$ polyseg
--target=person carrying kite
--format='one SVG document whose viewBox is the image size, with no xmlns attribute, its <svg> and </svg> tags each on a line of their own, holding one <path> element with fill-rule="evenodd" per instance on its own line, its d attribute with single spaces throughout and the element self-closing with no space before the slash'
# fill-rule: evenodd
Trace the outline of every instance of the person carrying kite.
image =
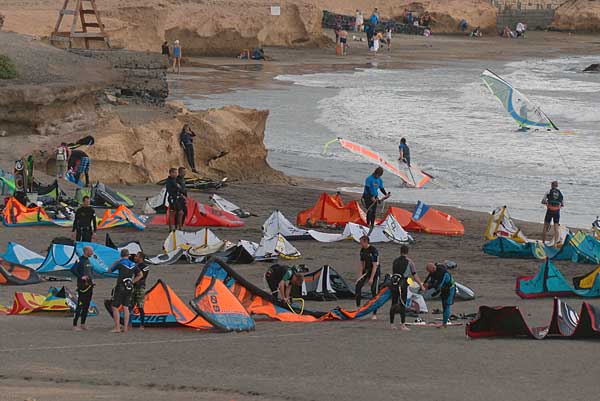
<svg viewBox="0 0 600 401">
<path fill-rule="evenodd" d="M 369 235 L 372 230 L 375 223 L 377 207 L 378 202 L 389 198 L 390 194 L 385 189 L 381 178 L 383 174 L 383 167 L 377 167 L 373 173 L 366 179 L 362 198 L 364 205 L 367 210 L 366 212 L 367 218 L 367 224 L 370 228 Z M 386 196 L 380 200 L 378 198 L 378 191 L 380 191 Z"/>
</svg>

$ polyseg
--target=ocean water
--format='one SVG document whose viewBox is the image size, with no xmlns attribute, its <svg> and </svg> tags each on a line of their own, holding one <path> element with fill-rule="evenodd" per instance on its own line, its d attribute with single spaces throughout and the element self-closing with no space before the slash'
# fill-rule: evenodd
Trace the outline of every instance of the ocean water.
<svg viewBox="0 0 600 401">
<path fill-rule="evenodd" d="M 431 204 L 446 205 L 487 212 L 497 206 L 507 205 L 513 217 L 534 221 L 542 221 L 545 208 L 539 203 L 553 180 L 557 179 L 566 199 L 561 222 L 573 227 L 588 228 L 600 211 L 600 74 L 583 74 L 580 70 L 599 59 L 595 57 L 569 57 L 553 59 L 531 59 L 510 63 L 454 62 L 422 68 L 393 70 L 370 67 L 349 72 L 278 76 L 277 81 L 290 84 L 266 89 L 241 90 L 205 97 L 188 90 L 182 81 L 171 96 L 184 101 L 192 110 L 231 104 L 270 110 L 265 139 L 271 165 L 291 175 L 320 178 L 350 183 L 341 189 L 362 192 L 362 183 L 375 167 L 335 144 L 323 155 L 323 144 L 339 136 L 363 144 L 388 156 L 389 160 L 397 160 L 399 138 L 406 137 L 411 150 L 412 161 L 435 177 L 424 189 L 403 189 L 398 178 L 386 172 L 383 179 L 394 200 L 409 202 L 424 201 Z M 489 68 L 504 78 L 542 108 L 562 131 L 575 131 L 573 135 L 538 132 L 519 132 L 515 123 L 483 84 L 479 76 L 485 68 Z"/>
</svg>

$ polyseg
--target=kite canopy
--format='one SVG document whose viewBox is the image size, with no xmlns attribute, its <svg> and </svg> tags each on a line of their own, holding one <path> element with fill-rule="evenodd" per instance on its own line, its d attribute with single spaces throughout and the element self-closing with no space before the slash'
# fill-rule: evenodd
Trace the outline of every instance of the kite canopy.
<svg viewBox="0 0 600 401">
<path fill-rule="evenodd" d="M 152 197 L 147 198 L 143 207 L 142 210 L 145 215 L 157 214 L 165 214 L 169 205 L 166 187 L 163 187 L 160 192 L 156 195 Z"/>
<path fill-rule="evenodd" d="M 0 285 L 23 285 L 36 284 L 42 281 L 41 277 L 32 269 L 26 266 L 10 262 L 4 259 L 0 258 Z"/>
<path fill-rule="evenodd" d="M 12 197 L 7 202 L 4 209 L 2 212 L 2 220 L 5 226 L 10 227 L 25 226 L 56 225 L 66 227 L 72 226 L 72 221 L 68 220 L 53 219 L 47 214 L 43 208 L 38 206 L 29 208 L 20 203 L 16 198 Z"/>
<path fill-rule="evenodd" d="M 191 306 L 198 314 L 215 327 L 223 331 L 249 331 L 254 330 L 255 325 L 253 320 L 244 307 L 222 282 L 214 277 L 205 276 L 200 278 L 196 284 L 195 293 L 195 297 L 190 303 Z"/>
<path fill-rule="evenodd" d="M 500 102 L 513 119 L 522 127 L 543 128 L 549 130 L 558 130 L 558 128 L 550 119 L 539 107 L 528 99 L 520 92 L 504 79 L 489 70 L 485 70 L 482 74 L 481 77 L 485 84 L 492 93 Z"/>
<path fill-rule="evenodd" d="M 163 244 L 163 248 L 166 252 L 170 252 L 180 248 L 184 250 L 194 249 L 193 253 L 196 255 L 206 255 L 221 251 L 225 245 L 225 241 L 220 240 L 209 228 L 204 228 L 195 232 L 187 232 L 178 230 L 170 232 Z"/>
<path fill-rule="evenodd" d="M 254 255 L 255 259 L 260 260 L 268 260 L 279 257 L 286 259 L 296 259 L 301 257 L 301 253 L 280 234 L 270 238 L 263 237 Z"/>
<path fill-rule="evenodd" d="M 213 325 L 208 322 L 191 310 L 168 285 L 159 279 L 154 286 L 145 293 L 144 310 L 145 316 L 144 327 L 176 327 L 181 326 L 204 330 L 210 330 L 214 329 Z M 131 324 L 134 326 L 140 326 L 141 319 L 137 305 L 131 313 Z M 105 300 L 105 306 L 111 316 L 113 312 L 110 304 L 110 300 Z"/>
<path fill-rule="evenodd" d="M 89 196 L 91 201 L 91 205 L 98 208 L 117 208 L 122 205 L 131 208 L 134 206 L 134 202 L 128 197 L 122 193 L 117 191 L 102 183 L 99 182 L 92 186 L 91 190 L 87 188 L 80 188 L 76 190 L 75 197 L 76 201 L 81 204 L 84 196 Z"/>
<path fill-rule="evenodd" d="M 231 213 L 214 208 L 200 203 L 190 197 L 186 197 L 187 209 L 187 214 L 185 218 L 185 226 L 199 226 L 212 227 L 216 226 L 225 227 L 239 227 L 244 226 L 244 222 L 237 216 Z M 153 217 L 150 224 L 155 225 L 166 225 L 168 221 L 170 211 L 167 211 L 167 215 L 158 215 Z"/>
<path fill-rule="evenodd" d="M 509 337 L 518 337 L 536 339 L 541 339 L 555 337 L 564 337 L 573 339 L 590 338 L 600 338 L 600 308 L 586 302 L 582 303 L 580 313 L 558 298 L 554 298 L 553 311 L 549 325 L 540 327 L 532 327 L 527 324 L 519 308 L 515 306 L 494 307 L 480 306 L 477 318 L 469 323 L 466 328 L 466 334 L 472 338 Z"/>
<path fill-rule="evenodd" d="M 517 226 L 509 215 L 506 205 L 502 207 L 498 207 L 491 212 L 485 234 L 485 238 L 490 241 L 500 237 L 508 238 L 516 242 L 523 243 L 528 241 L 528 239 Z"/>
<path fill-rule="evenodd" d="M 12 263 L 23 265 L 35 270 L 37 270 L 44 261 L 45 257 L 39 254 L 28 249 L 23 246 L 13 242 L 8 242 L 6 251 L 0 255 L 0 259 L 1 258 Z"/>
<path fill-rule="evenodd" d="M 241 218 L 249 218 L 252 214 L 248 212 L 243 210 L 238 206 L 226 200 L 218 195 L 214 194 L 210 196 L 210 202 L 216 208 L 227 212 L 232 213 Z"/>
<path fill-rule="evenodd" d="M 585 275 L 579 276 L 573 278 L 573 285 L 576 290 L 582 289 L 589 289 L 593 287 L 597 277 L 600 272 L 600 265 L 593 270 Z"/>
<path fill-rule="evenodd" d="M 600 297 L 600 279 L 594 278 L 591 287 L 583 289 L 576 289 L 571 286 L 560 272 L 551 261 L 547 260 L 540 266 L 540 271 L 535 275 L 518 277 L 516 283 L 516 293 L 522 298 L 529 298 L 552 297 L 558 296 L 563 297 L 569 296 L 590 297 Z"/>
<path fill-rule="evenodd" d="M 11 309 L 7 311 L 7 314 L 16 315 L 29 314 L 35 312 L 51 312 L 55 314 L 73 315 L 77 306 L 77 295 L 66 287 L 59 288 L 51 287 L 46 296 L 29 292 L 16 292 L 14 295 L 13 305 Z M 96 316 L 98 313 L 97 305 L 92 301 L 89 308 L 88 316 Z"/>
<path fill-rule="evenodd" d="M 390 207 L 386 214 L 386 218 L 391 214 L 396 220 L 406 231 L 413 232 L 423 232 L 433 234 L 451 236 L 459 236 L 464 235 L 464 226 L 458 219 L 448 214 L 434 208 L 420 201 L 418 201 L 413 214 L 403 209 L 395 207 Z"/>
<path fill-rule="evenodd" d="M 275 210 L 263 224 L 262 227 L 262 233 L 264 237 L 273 237 L 279 234 L 283 235 L 287 240 L 299 240 L 310 239 L 311 237 L 308 230 L 298 228 L 291 223 L 279 210 Z"/>
<path fill-rule="evenodd" d="M 121 204 L 114 212 L 111 210 L 106 210 L 98 226 L 98 229 L 106 229 L 118 227 L 132 227 L 143 231 L 146 227 L 143 221 L 138 216 L 125 206 Z"/>
<path fill-rule="evenodd" d="M 341 227 L 350 222 L 357 224 L 366 225 L 366 214 L 360 207 L 357 201 L 352 201 L 347 204 L 344 203 L 339 193 L 332 196 L 324 192 L 315 205 L 311 208 L 300 212 L 297 217 L 296 223 L 301 226 L 312 226 L 329 225 Z"/>
</svg>

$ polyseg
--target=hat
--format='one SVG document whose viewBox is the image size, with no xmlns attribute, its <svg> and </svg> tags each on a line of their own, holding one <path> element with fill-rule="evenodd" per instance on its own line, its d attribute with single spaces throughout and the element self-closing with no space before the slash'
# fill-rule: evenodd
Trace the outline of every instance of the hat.
<svg viewBox="0 0 600 401">
<path fill-rule="evenodd" d="M 179 40 L 175 40 L 174 43 L 175 44 L 179 44 Z"/>
</svg>

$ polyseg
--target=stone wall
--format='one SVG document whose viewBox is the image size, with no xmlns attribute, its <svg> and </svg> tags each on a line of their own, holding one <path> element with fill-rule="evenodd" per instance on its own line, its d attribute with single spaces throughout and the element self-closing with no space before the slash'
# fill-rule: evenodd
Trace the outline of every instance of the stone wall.
<svg viewBox="0 0 600 401">
<path fill-rule="evenodd" d="M 81 56 L 109 62 L 116 71 L 122 73 L 123 78 L 118 84 L 111 87 L 110 89 L 116 96 L 131 98 L 153 104 L 163 104 L 168 96 L 168 86 L 166 78 L 168 67 L 168 62 L 166 57 L 160 54 L 155 53 L 121 50 L 93 50 L 73 49 L 69 51 Z"/>
<path fill-rule="evenodd" d="M 529 30 L 540 29 L 545 29 L 550 26 L 554 17 L 555 11 L 551 9 L 541 10 L 525 10 L 505 9 L 498 13 L 497 20 L 497 26 L 499 33 L 507 25 L 513 29 L 515 29 L 516 24 L 519 22 L 525 23 Z"/>
</svg>

